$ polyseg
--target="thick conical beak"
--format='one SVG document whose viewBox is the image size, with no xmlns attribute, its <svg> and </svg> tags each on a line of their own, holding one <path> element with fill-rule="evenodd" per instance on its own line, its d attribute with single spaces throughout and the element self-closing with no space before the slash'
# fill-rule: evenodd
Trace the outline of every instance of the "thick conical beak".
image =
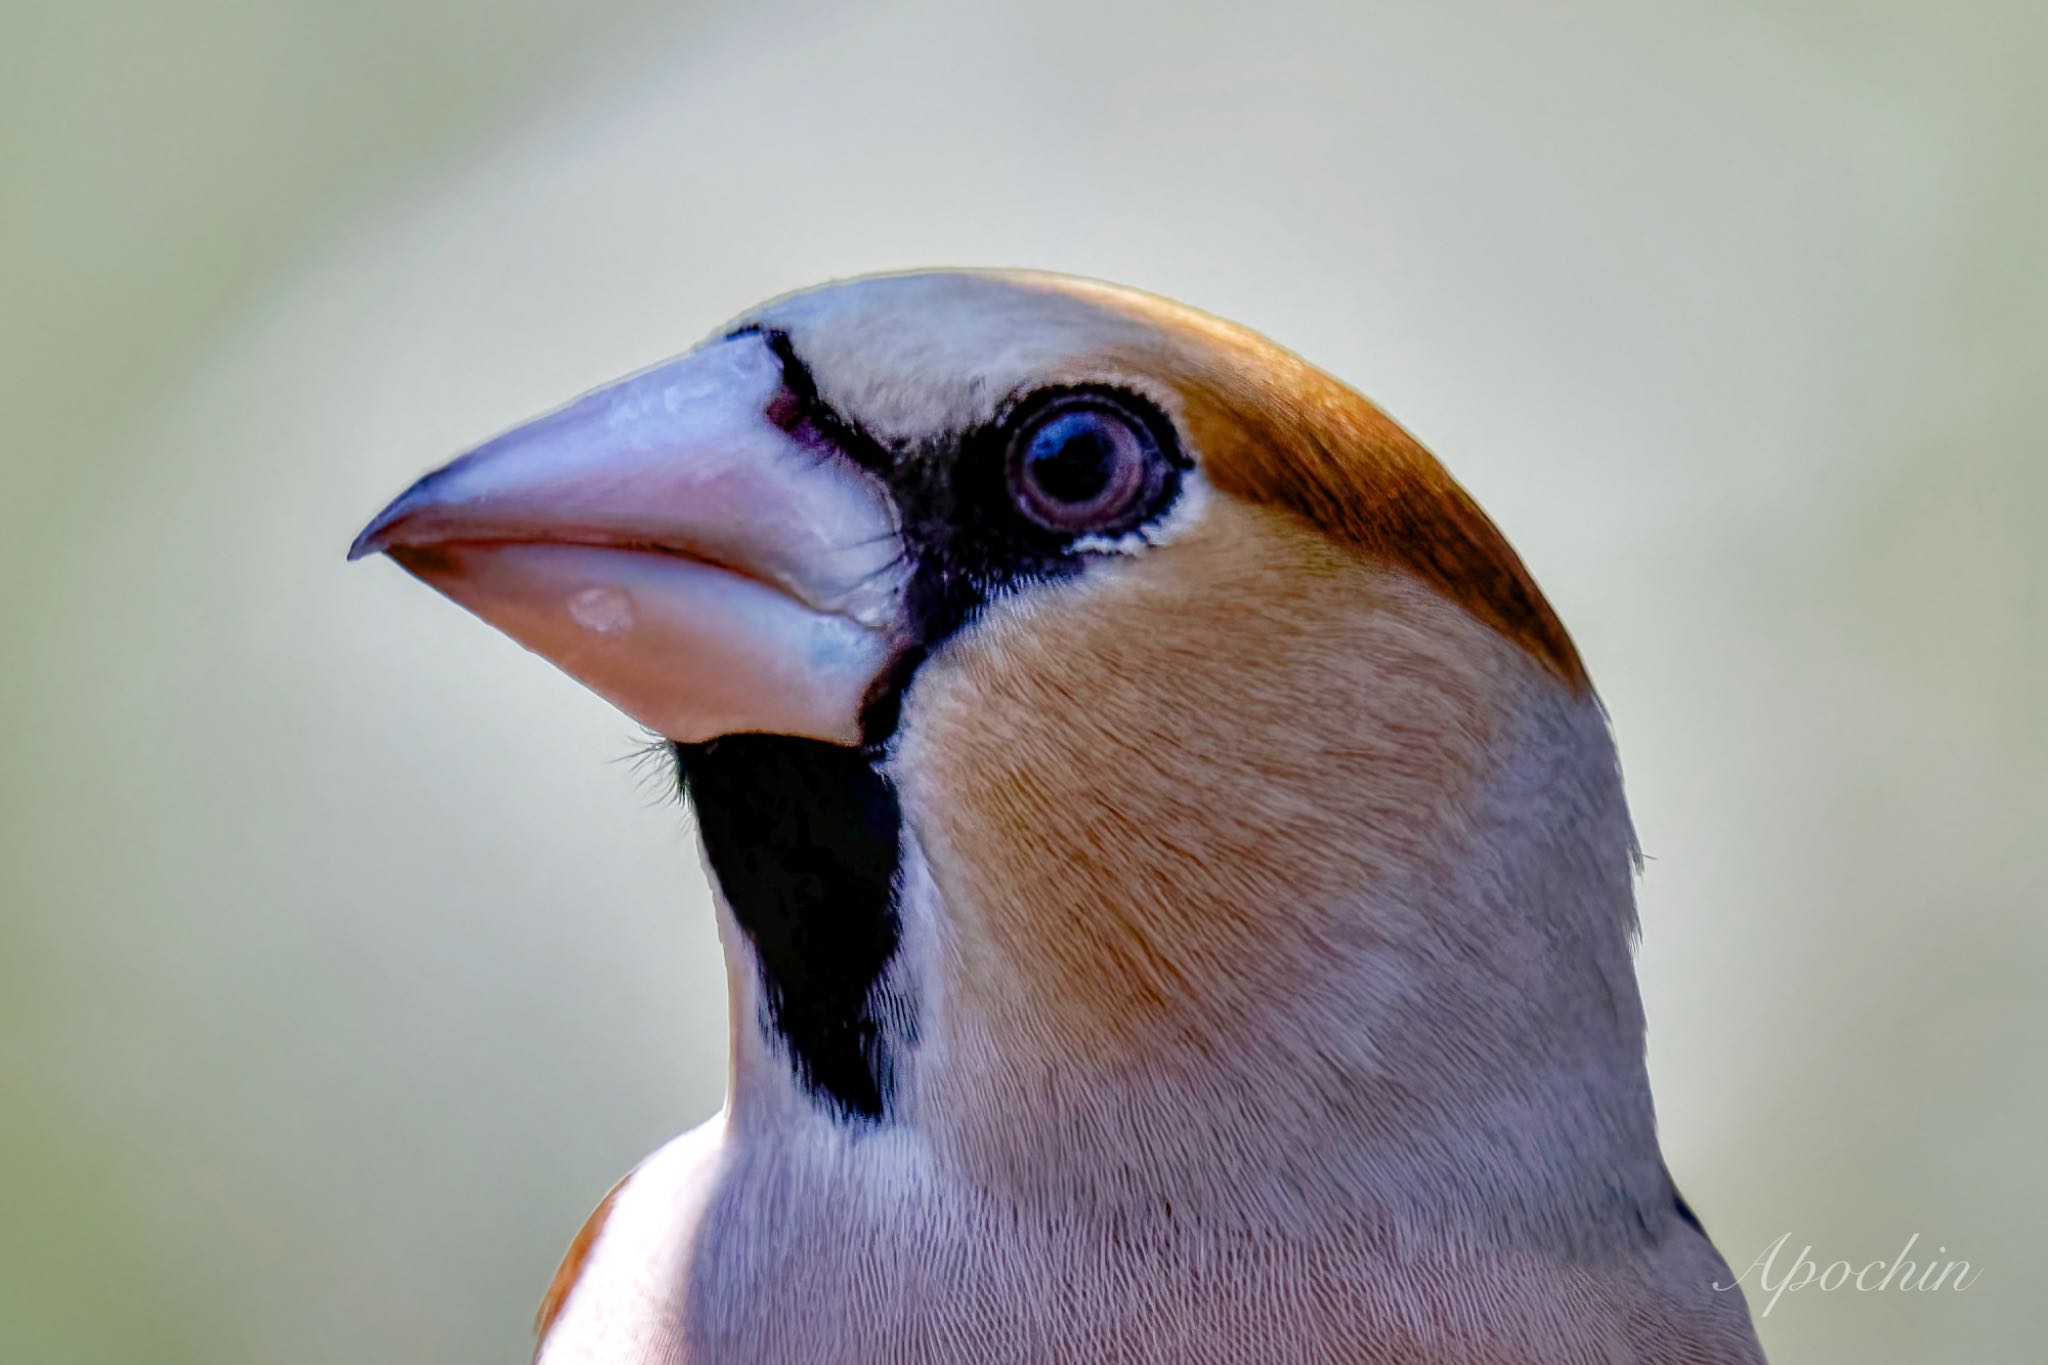
<svg viewBox="0 0 2048 1365">
<path fill-rule="evenodd" d="M 786 419 L 793 408 L 780 361 L 762 337 L 742 333 L 592 393 L 489 443 L 420 480 L 375 518 L 355 541 L 350 559 L 384 551 L 410 572 L 668 738 L 693 743 L 732 733 L 764 732 L 856 743 L 862 707 L 902 643 L 901 599 L 906 570 L 892 502 L 879 480 Z"/>
</svg>

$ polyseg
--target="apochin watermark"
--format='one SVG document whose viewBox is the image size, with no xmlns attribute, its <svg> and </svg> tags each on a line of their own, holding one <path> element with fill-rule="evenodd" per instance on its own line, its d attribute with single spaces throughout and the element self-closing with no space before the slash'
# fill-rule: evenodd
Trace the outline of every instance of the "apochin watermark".
<svg viewBox="0 0 2048 1365">
<path fill-rule="evenodd" d="M 1758 1316 L 1767 1317 L 1784 1293 L 1813 1287 L 1829 1292 L 1850 1288 L 1866 1293 L 1964 1291 L 1977 1281 L 1980 1272 L 1965 1260 L 1933 1259 L 1917 1261 L 1907 1259 L 1920 1241 L 1920 1233 L 1912 1234 L 1898 1253 L 1888 1260 L 1871 1261 L 1859 1267 L 1844 1259 L 1822 1265 L 1812 1260 L 1813 1246 L 1802 1247 L 1780 1278 L 1773 1282 L 1774 1266 L 1792 1236 L 1789 1231 L 1776 1240 L 1730 1283 L 1714 1282 L 1713 1289 L 1723 1292 L 1734 1290 L 1755 1271 L 1756 1288 L 1771 1295 Z M 1947 1257 L 1946 1246 L 1935 1247 L 1936 1257 Z"/>
</svg>

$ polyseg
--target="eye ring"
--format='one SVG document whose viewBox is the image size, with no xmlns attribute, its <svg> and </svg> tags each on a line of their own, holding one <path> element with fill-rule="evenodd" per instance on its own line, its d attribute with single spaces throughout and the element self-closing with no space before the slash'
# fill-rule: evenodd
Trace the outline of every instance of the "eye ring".
<svg viewBox="0 0 2048 1365">
<path fill-rule="evenodd" d="M 1088 391 L 1061 394 L 1032 408 L 1013 427 L 1007 448 L 1006 475 L 1010 497 L 1018 512 L 1040 528 L 1060 534 L 1120 534 L 1140 523 L 1154 501 L 1165 477 L 1167 462 L 1151 423 L 1108 394 Z"/>
</svg>

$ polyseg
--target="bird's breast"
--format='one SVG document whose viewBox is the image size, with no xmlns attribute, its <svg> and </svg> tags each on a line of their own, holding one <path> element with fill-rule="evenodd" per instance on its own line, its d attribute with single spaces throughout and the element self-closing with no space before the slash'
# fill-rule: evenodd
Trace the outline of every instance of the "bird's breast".
<svg viewBox="0 0 2048 1365">
<path fill-rule="evenodd" d="M 1216 1365 L 1368 1359 L 1414 1362 L 1737 1361 L 1751 1359 L 1739 1302 L 1719 1304 L 1705 1286 L 1720 1263 L 1689 1231 L 1640 1257 L 1588 1263 L 1384 1235 L 1220 1235 L 1172 1219 L 1142 1227 L 1076 1210 L 1066 1219 L 1024 1218 L 944 1178 L 914 1136 L 900 1132 L 848 1140 L 845 1130 L 787 1131 L 766 1142 L 714 1126 L 687 1136 L 649 1159 L 616 1193 L 583 1275 L 542 1347 L 540 1365 L 827 1360 L 850 1362 L 1212 1362 Z"/>
</svg>

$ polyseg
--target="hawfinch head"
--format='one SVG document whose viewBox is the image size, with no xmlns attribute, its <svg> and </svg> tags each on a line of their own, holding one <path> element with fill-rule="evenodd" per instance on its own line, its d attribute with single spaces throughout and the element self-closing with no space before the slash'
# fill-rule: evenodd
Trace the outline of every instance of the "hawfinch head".
<svg viewBox="0 0 2048 1365">
<path fill-rule="evenodd" d="M 1263 1143 L 1323 1132 L 1436 1132 L 1446 1117 L 1525 1109 L 1532 1066 L 1564 1088 L 1640 1075 L 1640 1017 L 1628 961 L 1632 845 L 1605 726 L 1573 644 L 1504 537 L 1428 452 L 1357 392 L 1256 334 L 1153 296 L 1037 273 L 938 272 L 855 280 L 772 301 L 685 355 L 582 398 L 430 474 L 377 517 L 358 539 L 586 684 L 674 744 L 724 906 L 739 1010 L 798 1098 L 844 1121 L 926 1121 L 992 1178 L 1115 1142 L 1130 1113 L 1173 1114 L 1231 1135 L 1260 1181 L 1290 1178 Z M 1165 1189 L 1176 1148 L 1154 1140 L 1111 1176 Z M 1333 1161 L 1318 1149 L 1302 1157 L 1303 1180 Z"/>
</svg>

